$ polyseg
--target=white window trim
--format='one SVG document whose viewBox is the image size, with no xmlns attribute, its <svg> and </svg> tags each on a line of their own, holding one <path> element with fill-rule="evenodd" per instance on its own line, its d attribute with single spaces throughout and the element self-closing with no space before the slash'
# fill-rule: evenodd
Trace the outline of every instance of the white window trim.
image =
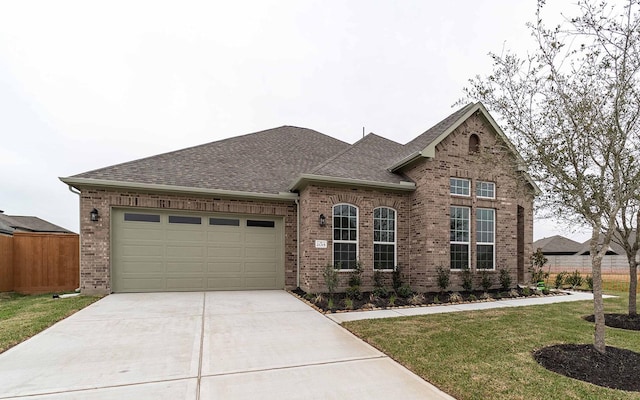
<svg viewBox="0 0 640 400">
<path fill-rule="evenodd" d="M 385 208 L 394 211 L 394 242 L 373 241 L 374 246 L 373 257 L 374 264 L 373 267 L 374 271 L 394 271 L 397 264 L 397 258 L 398 254 L 397 247 L 397 211 L 393 208 L 385 206 L 382 206 L 374 208 L 373 217 L 375 221 L 375 210 Z M 390 245 L 394 245 L 394 268 L 390 269 L 375 269 L 375 244 Z"/>
<path fill-rule="evenodd" d="M 332 258 L 331 265 L 333 265 L 335 270 L 342 272 L 351 272 L 355 270 L 354 268 L 348 269 L 335 268 L 335 243 L 355 243 L 356 247 L 356 261 L 359 260 L 359 240 L 360 236 L 359 231 L 359 209 L 356 205 L 348 203 L 338 203 L 333 205 L 332 210 L 332 254 L 331 252 Z M 335 207 L 341 206 L 344 205 L 350 206 L 355 208 L 356 212 L 356 241 L 348 240 L 334 240 L 335 228 L 333 225 Z"/>
<path fill-rule="evenodd" d="M 496 271 L 496 210 L 491 208 L 477 208 L 476 213 L 476 271 Z M 477 210 L 488 210 L 492 211 L 493 215 L 493 227 L 492 225 L 493 233 L 493 242 L 481 242 L 477 241 L 477 221 L 478 215 Z M 484 245 L 486 246 L 491 245 L 493 248 L 492 255 L 493 257 L 492 262 L 493 266 L 489 269 L 485 268 L 478 268 L 477 263 L 477 257 L 478 251 L 477 249 L 479 245 Z"/>
<path fill-rule="evenodd" d="M 460 244 L 468 246 L 468 262 L 467 264 L 469 268 L 467 269 L 471 270 L 471 208 L 466 206 L 449 205 L 451 209 L 452 207 L 467 209 L 468 211 L 468 228 L 469 226 L 468 233 L 468 242 L 450 241 L 450 244 Z M 451 254 L 449 254 L 450 264 L 450 271 L 463 271 L 463 268 L 454 268 L 451 265 Z M 448 219 L 451 220 L 451 214 Z"/>
<path fill-rule="evenodd" d="M 471 197 L 471 180 L 466 178 L 452 177 L 450 177 L 450 195 L 453 196 L 464 197 L 466 198 Z M 469 193 L 467 194 L 452 193 L 451 190 L 451 180 L 453 179 L 462 181 L 466 181 L 468 184 Z"/>
<path fill-rule="evenodd" d="M 476 195 L 478 198 L 485 199 L 495 199 L 496 197 L 496 185 L 494 182 L 488 181 L 476 181 Z M 493 195 L 492 197 L 488 196 L 483 196 L 479 194 L 478 185 L 483 183 L 488 183 L 493 185 Z"/>
</svg>

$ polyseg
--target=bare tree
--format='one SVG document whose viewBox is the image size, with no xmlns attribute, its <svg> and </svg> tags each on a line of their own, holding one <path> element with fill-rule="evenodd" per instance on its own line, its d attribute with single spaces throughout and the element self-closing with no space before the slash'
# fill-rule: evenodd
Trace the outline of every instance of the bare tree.
<svg viewBox="0 0 640 400">
<path fill-rule="evenodd" d="M 601 263 L 616 230 L 616 221 L 621 221 L 624 207 L 637 197 L 640 187 L 638 164 L 640 157 L 640 86 L 638 79 L 640 68 L 640 0 L 628 0 L 623 7 L 610 6 L 602 2 L 578 1 L 578 17 L 564 18 L 560 25 L 549 29 L 542 21 L 544 1 L 538 0 L 536 22 L 528 25 L 537 49 L 523 59 L 508 51 L 500 55 L 490 54 L 494 62 L 493 73 L 486 77 L 476 76 L 465 90 L 467 96 L 480 101 L 501 117 L 507 133 L 520 150 L 532 176 L 543 190 L 538 203 L 570 223 L 590 226 L 592 234 L 590 241 L 593 283 L 595 324 L 594 347 L 601 353 L 606 352 L 601 267 Z"/>
<path fill-rule="evenodd" d="M 640 254 L 640 235 L 638 231 L 640 224 L 640 192 L 637 198 L 624 205 L 621 210 L 620 216 L 616 222 L 616 228 L 611 240 L 620 245 L 625 251 L 628 261 L 630 282 L 629 289 L 628 312 L 631 317 L 637 315 L 637 289 L 638 257 Z"/>
</svg>

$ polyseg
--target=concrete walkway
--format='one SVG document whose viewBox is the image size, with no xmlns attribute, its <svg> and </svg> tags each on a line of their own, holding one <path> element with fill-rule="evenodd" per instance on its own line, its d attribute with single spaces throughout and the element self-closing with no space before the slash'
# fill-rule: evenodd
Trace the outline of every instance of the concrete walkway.
<svg viewBox="0 0 640 400">
<path fill-rule="evenodd" d="M 0 355 L 0 399 L 58 400 L 223 399 L 453 399 L 288 293 L 281 291 L 118 294 L 108 296 Z"/>
<path fill-rule="evenodd" d="M 400 308 L 367 311 L 327 314 L 327 317 L 338 323 L 355 320 L 385 318 L 422 315 L 467 311 L 538 305 L 585 300 L 593 300 L 593 293 L 581 292 L 569 292 L 571 295 L 544 297 L 533 297 L 485 302 L 420 307 Z M 615 297 L 608 295 L 603 295 L 604 298 Z"/>
</svg>

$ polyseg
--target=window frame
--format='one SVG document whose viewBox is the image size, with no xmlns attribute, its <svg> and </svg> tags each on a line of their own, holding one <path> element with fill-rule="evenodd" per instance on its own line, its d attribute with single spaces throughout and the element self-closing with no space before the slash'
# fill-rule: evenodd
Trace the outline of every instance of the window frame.
<svg viewBox="0 0 640 400">
<path fill-rule="evenodd" d="M 373 267 L 374 271 L 395 271 L 397 264 L 397 210 L 393 208 L 385 206 L 380 206 L 373 209 Z M 376 211 L 384 209 L 393 212 L 393 229 L 392 231 L 388 229 L 384 231 L 380 230 L 380 232 L 393 233 L 393 241 L 387 241 L 375 240 L 375 236 L 376 230 L 375 226 L 376 216 Z M 376 245 L 393 245 L 393 268 L 376 268 L 376 253 L 375 249 Z M 391 219 L 387 218 L 386 220 L 388 221 Z M 382 218 L 377 218 L 382 221 Z"/>
<path fill-rule="evenodd" d="M 478 207 L 476 211 L 476 270 L 489 271 L 496 271 L 496 210 L 492 208 L 484 208 Z M 492 242 L 480 241 L 481 237 L 479 236 L 483 233 L 488 233 L 484 230 L 482 230 L 477 226 L 482 222 L 487 222 L 487 220 L 480 220 L 481 211 L 491 211 L 492 220 L 491 221 L 491 226 Z M 478 250 L 479 246 L 492 246 L 492 261 L 491 259 L 492 267 L 490 268 L 483 268 L 479 267 L 479 260 L 478 258 L 479 254 Z"/>
<path fill-rule="evenodd" d="M 471 270 L 471 207 L 464 206 L 450 205 L 450 212 L 449 216 L 450 226 L 450 243 L 449 256 L 450 270 L 455 271 L 462 271 L 466 268 L 454 268 L 451 257 L 451 245 L 467 245 L 467 269 Z M 459 241 L 451 240 L 451 225 L 453 214 L 454 209 L 460 209 L 467 210 L 467 242 Z"/>
<path fill-rule="evenodd" d="M 333 205 L 332 210 L 332 264 L 335 270 L 348 272 L 350 271 L 354 271 L 354 268 L 338 268 L 336 265 L 335 255 L 336 249 L 336 244 L 340 244 L 344 243 L 349 244 L 355 244 L 355 258 L 354 262 L 357 263 L 359 258 L 359 209 L 356 205 L 348 203 L 338 203 Z M 336 229 L 342 229 L 340 228 L 336 228 L 335 219 L 336 215 L 335 213 L 335 209 L 342 206 L 347 206 L 355 208 L 355 232 L 356 240 L 351 240 L 335 239 L 335 235 Z M 351 216 L 347 216 L 347 218 L 351 218 Z M 341 214 L 340 217 L 344 217 Z"/>
<path fill-rule="evenodd" d="M 452 177 L 450 177 L 450 195 L 454 196 L 467 197 L 471 197 L 471 180 L 466 178 Z M 467 188 L 467 193 L 457 193 L 457 191 L 454 191 L 454 188 L 463 188 L 465 187 L 455 184 L 459 182 L 465 182 L 467 183 L 466 190 Z"/>
<path fill-rule="evenodd" d="M 477 197 L 481 199 L 495 199 L 496 197 L 496 186 L 495 182 L 478 180 L 476 182 L 476 197 Z M 481 195 L 482 188 L 481 187 L 483 184 L 487 184 L 492 186 L 492 196 L 487 196 Z"/>
</svg>

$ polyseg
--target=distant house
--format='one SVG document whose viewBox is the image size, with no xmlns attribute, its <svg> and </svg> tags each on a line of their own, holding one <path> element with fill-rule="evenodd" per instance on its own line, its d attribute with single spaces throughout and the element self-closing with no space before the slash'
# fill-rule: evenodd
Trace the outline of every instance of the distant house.
<svg viewBox="0 0 640 400">
<path fill-rule="evenodd" d="M 547 258 L 551 273 L 555 273 L 565 271 L 573 271 L 577 270 L 583 273 L 591 273 L 592 265 L 590 254 L 590 240 L 580 243 L 559 235 L 551 237 L 540 239 L 533 243 L 533 249 L 541 249 L 543 253 Z M 624 274 L 628 273 L 628 263 L 626 254 L 624 248 L 618 244 L 612 241 L 607 252 L 602 261 L 602 272 L 612 274 Z"/>
<path fill-rule="evenodd" d="M 359 261 L 363 267 L 362 288 L 372 287 L 375 272 L 381 273 L 389 284 L 396 268 L 415 291 L 437 290 L 437 267 L 451 268 L 452 287 L 460 287 L 464 270 L 497 272 L 501 268 L 508 269 L 514 283 L 525 281 L 525 262 L 532 252 L 533 200 L 539 190 L 524 170 L 521 156 L 481 103 L 465 105 L 405 145 L 370 133 L 352 145 L 310 129 L 291 126 L 283 126 L 78 174 L 60 180 L 80 191 L 81 261 L 81 288 L 84 293 L 266 289 L 301 288 L 309 293 L 326 290 L 323 271 L 328 264 L 339 271 L 341 290 Z"/>
<path fill-rule="evenodd" d="M 10 235 L 17 231 L 18 232 L 49 233 L 75 233 L 66 229 L 54 224 L 37 217 L 31 216 L 13 216 L 7 215 L 2 211 L 0 211 L 0 233 L 8 234 Z"/>
</svg>

